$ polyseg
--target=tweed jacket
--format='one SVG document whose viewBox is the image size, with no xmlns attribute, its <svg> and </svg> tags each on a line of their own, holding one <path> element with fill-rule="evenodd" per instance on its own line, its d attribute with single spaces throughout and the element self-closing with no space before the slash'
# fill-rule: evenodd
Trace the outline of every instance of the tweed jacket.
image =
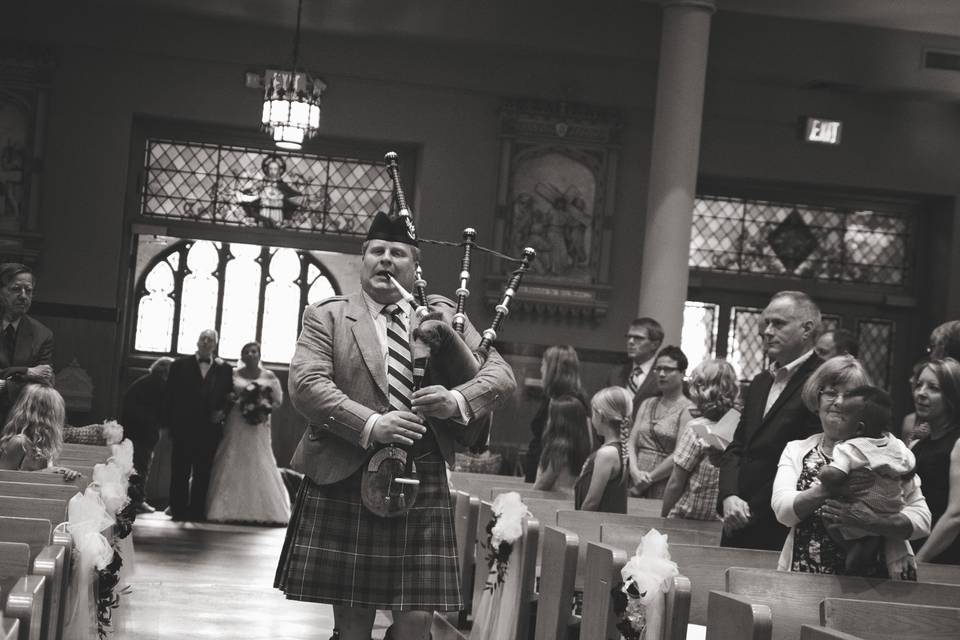
<svg viewBox="0 0 960 640">
<path fill-rule="evenodd" d="M 359 445 L 367 418 L 374 414 L 390 411 L 385 366 L 373 319 L 360 293 L 347 296 L 336 296 L 307 307 L 303 315 L 302 330 L 290 364 L 289 393 L 293 405 L 309 422 L 289 465 L 321 485 L 334 483 L 351 475 L 366 461 L 370 452 Z M 491 349 L 489 356 L 474 379 L 453 388 L 462 393 L 474 421 L 487 415 L 509 397 L 516 385 L 512 370 L 495 350 Z M 465 427 L 453 421 L 430 419 L 428 424 L 446 461 L 454 463 L 454 434 Z M 430 296 L 429 301 L 432 310 L 441 312 L 448 322 L 454 311 L 453 303 L 440 296 Z M 468 321 L 464 337 L 470 347 L 475 350 L 482 338 Z M 430 368 L 428 363 L 424 386 L 430 384 Z"/>
</svg>

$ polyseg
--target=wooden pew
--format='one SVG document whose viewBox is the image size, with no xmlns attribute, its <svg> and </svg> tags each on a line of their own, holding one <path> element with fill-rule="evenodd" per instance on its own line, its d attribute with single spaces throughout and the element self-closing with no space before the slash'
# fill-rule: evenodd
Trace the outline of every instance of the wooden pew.
<svg viewBox="0 0 960 640">
<path fill-rule="evenodd" d="M 681 544 L 673 542 L 676 536 L 669 534 L 669 548 L 671 559 L 677 563 L 681 574 L 686 576 L 690 579 L 692 590 L 691 596 L 690 623 L 706 626 L 709 595 L 710 591 L 724 591 L 726 578 L 725 573 L 726 569 L 732 567 L 743 567 L 776 570 L 780 552 L 773 551 L 730 548 L 713 546 Z M 637 547 L 645 532 L 629 526 L 621 525 L 603 525 L 601 533 L 601 541 L 612 546 L 624 549 L 632 553 Z"/>
<path fill-rule="evenodd" d="M 487 499 L 490 488 L 506 486 L 529 489 L 533 489 L 533 484 L 524 482 L 523 478 L 508 476 L 457 471 L 452 471 L 450 475 L 450 482 L 455 490 L 467 492 L 482 499 Z"/>
<path fill-rule="evenodd" d="M 802 625 L 800 636 L 800 640 L 864 640 L 863 638 L 825 627 L 809 625 Z"/>
<path fill-rule="evenodd" d="M 516 545 L 510 559 L 511 570 L 520 572 L 520 587 L 518 591 L 517 614 L 518 625 L 516 632 L 515 640 L 524 640 L 527 636 L 531 605 L 536 599 L 535 585 L 536 579 L 536 561 L 540 528 L 539 522 L 534 518 L 526 518 L 523 522 L 523 552 L 518 555 Z M 488 577 L 488 568 L 486 562 L 488 550 L 485 546 L 487 539 L 486 527 L 493 516 L 491 503 L 481 501 L 477 529 L 477 558 L 473 589 L 472 603 L 475 609 L 480 599 Z M 505 638 L 502 640 L 514 640 L 514 638 Z"/>
<path fill-rule="evenodd" d="M 567 503 L 571 509 L 574 501 L 572 492 L 558 491 L 547 491 L 535 490 L 531 488 L 520 488 L 507 485 L 505 486 L 495 486 L 490 488 L 487 496 L 480 496 L 484 499 L 494 500 L 499 494 L 509 492 L 515 492 L 519 494 L 524 502 L 529 498 L 559 500 Z"/>
<path fill-rule="evenodd" d="M 15 482 L 8 482 L 0 481 L 0 495 L 15 497 L 56 499 L 64 499 L 68 500 L 78 493 L 78 488 L 71 484 L 51 484 Z"/>
<path fill-rule="evenodd" d="M 816 624 L 820 621 L 819 606 L 822 599 L 832 597 L 876 601 L 951 607 L 960 603 L 960 585 L 954 585 L 874 579 L 849 576 L 834 576 L 733 567 L 726 571 L 726 592 L 745 597 L 748 602 L 770 606 L 773 622 L 773 639 L 778 640 L 797 637 L 800 626 L 804 624 Z"/>
<path fill-rule="evenodd" d="M 952 607 L 869 601 L 841 598 L 826 598 L 820 605 L 821 622 L 824 627 L 847 633 L 853 633 L 867 640 L 893 639 L 902 640 L 955 640 L 960 637 L 960 609 Z"/>
<path fill-rule="evenodd" d="M 580 640 L 604 640 L 621 637 L 616 627 L 617 617 L 614 611 L 611 591 L 621 585 L 621 570 L 630 557 L 625 551 L 602 544 L 588 542 L 586 558 L 587 568 L 584 589 L 584 600 Z M 670 589 L 665 595 L 665 615 L 661 637 L 648 640 L 685 640 L 687 632 L 690 586 L 689 581 L 683 575 L 675 577 Z"/>
<path fill-rule="evenodd" d="M 566 640 L 572 631 L 580 626 L 580 617 L 572 615 L 572 606 L 579 548 L 579 537 L 574 533 L 551 526 L 543 526 L 541 534 L 541 566 L 548 570 L 541 570 L 538 598 L 534 640 Z"/>
<path fill-rule="evenodd" d="M 0 482 L 15 482 L 39 484 L 48 484 L 66 486 L 72 485 L 81 491 L 85 488 L 90 479 L 89 477 L 85 479 L 79 478 L 69 482 L 65 481 L 64 476 L 58 473 L 52 473 L 40 471 L 0 470 Z"/>
<path fill-rule="evenodd" d="M 67 460 L 71 461 L 88 462 L 82 466 L 92 466 L 99 463 L 105 463 L 112 454 L 112 450 L 110 446 L 90 445 L 86 445 L 71 443 L 64 443 L 58 460 L 61 461 Z M 61 462 L 62 466 L 70 466 Z"/>
<path fill-rule="evenodd" d="M 454 493 L 455 505 L 455 532 L 460 570 L 460 586 L 464 607 L 460 614 L 459 627 L 465 626 L 467 616 L 472 609 L 472 603 L 475 565 L 477 552 L 476 546 L 477 536 L 477 527 L 480 505 L 480 500 L 476 497 L 462 491 L 458 491 Z"/>
<path fill-rule="evenodd" d="M 30 574 L 45 577 L 47 582 L 44 590 L 43 613 L 41 624 L 41 637 L 46 640 L 54 640 L 62 634 L 62 604 L 66 591 L 71 549 L 69 534 L 64 538 L 53 539 L 51 523 L 47 520 L 24 518 L 0 517 L 0 542 L 26 543 L 30 549 Z"/>
<path fill-rule="evenodd" d="M 660 517 L 662 506 L 662 501 L 658 499 L 640 498 L 628 497 L 627 502 L 627 514 L 654 517 Z"/>
<path fill-rule="evenodd" d="M 36 518 L 48 520 L 54 527 L 67 520 L 67 499 L 39 499 L 16 497 L 0 496 L 0 514 L 11 517 Z"/>
<path fill-rule="evenodd" d="M 755 640 L 771 640 L 773 631 L 771 608 L 766 605 L 757 604 L 745 597 L 718 591 L 710 591 L 708 597 L 708 605 L 706 629 L 706 640 L 728 640 L 732 639 Z"/>
<path fill-rule="evenodd" d="M 3 604 L 3 616 L 20 620 L 19 640 L 42 640 L 41 631 L 45 582 L 45 577 L 29 575 L 30 563 L 30 550 L 28 544 L 0 542 L 0 590 L 6 598 Z"/>
<path fill-rule="evenodd" d="M 18 640 L 19 634 L 19 619 L 4 617 L 0 614 L 0 640 Z M 0 594 L 0 602 L 2 602 L 2 594 Z"/>
<path fill-rule="evenodd" d="M 918 563 L 918 581 L 960 585 L 960 565 L 952 565 L 928 563 Z"/>
</svg>

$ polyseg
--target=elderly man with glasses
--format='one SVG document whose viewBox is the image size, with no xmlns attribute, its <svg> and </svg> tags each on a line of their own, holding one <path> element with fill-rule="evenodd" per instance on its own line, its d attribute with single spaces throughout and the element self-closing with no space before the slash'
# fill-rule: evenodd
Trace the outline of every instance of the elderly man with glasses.
<svg viewBox="0 0 960 640">
<path fill-rule="evenodd" d="M 0 312 L 2 319 L 0 330 L 0 426 L 5 423 L 7 414 L 19 395 L 24 384 L 31 382 L 52 385 L 54 376 L 52 365 L 54 336 L 51 330 L 38 321 L 26 315 L 32 302 L 35 280 L 32 270 L 23 264 L 15 263 L 0 264 Z"/>
</svg>

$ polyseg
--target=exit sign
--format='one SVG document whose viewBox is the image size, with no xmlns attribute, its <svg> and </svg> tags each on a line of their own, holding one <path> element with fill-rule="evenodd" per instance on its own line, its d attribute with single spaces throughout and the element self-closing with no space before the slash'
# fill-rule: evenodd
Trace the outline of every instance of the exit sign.
<svg viewBox="0 0 960 640">
<path fill-rule="evenodd" d="M 839 145 L 841 140 L 842 121 L 837 121 L 814 117 L 806 117 L 804 121 L 804 140 L 807 142 L 832 145 Z"/>
</svg>

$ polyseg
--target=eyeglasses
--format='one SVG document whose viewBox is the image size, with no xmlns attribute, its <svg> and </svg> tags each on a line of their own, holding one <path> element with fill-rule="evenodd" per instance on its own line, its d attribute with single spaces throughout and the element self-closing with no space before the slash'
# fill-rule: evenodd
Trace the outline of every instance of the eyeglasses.
<svg viewBox="0 0 960 640">
<path fill-rule="evenodd" d="M 32 297 L 34 291 L 33 287 L 11 285 L 6 288 L 8 292 L 16 294 L 22 294 L 28 297 Z"/>
<path fill-rule="evenodd" d="M 681 370 L 678 367 L 662 366 L 656 366 L 651 370 L 657 374 L 667 374 Z"/>
<path fill-rule="evenodd" d="M 835 402 L 844 400 L 845 395 L 843 393 L 831 388 L 820 388 L 818 392 L 820 400 L 832 404 Z"/>
</svg>

